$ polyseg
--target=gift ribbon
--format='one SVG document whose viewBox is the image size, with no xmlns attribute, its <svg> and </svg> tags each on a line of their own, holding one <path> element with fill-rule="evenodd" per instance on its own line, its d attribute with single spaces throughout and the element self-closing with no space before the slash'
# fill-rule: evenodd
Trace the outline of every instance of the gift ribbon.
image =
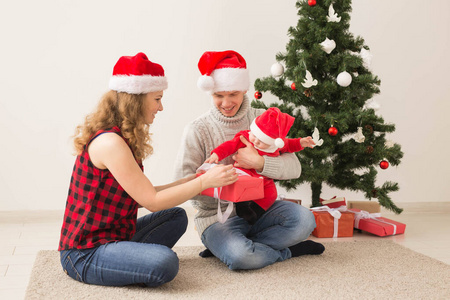
<svg viewBox="0 0 450 300">
<path fill-rule="evenodd" d="M 361 210 L 360 212 L 352 211 L 353 210 L 349 210 L 347 211 L 351 212 L 355 214 L 355 228 L 359 229 L 359 221 L 362 219 L 372 219 L 382 223 L 383 223 L 394 226 L 393 227 L 393 234 L 391 235 L 395 235 L 397 227 L 396 224 L 391 223 L 380 219 L 381 215 L 380 213 L 370 213 L 366 211 Z"/>
<path fill-rule="evenodd" d="M 217 199 L 218 205 L 218 210 L 217 215 L 218 221 L 222 224 L 228 219 L 232 212 L 234 207 L 233 202 L 229 201 L 225 201 L 220 199 L 220 195 L 222 190 L 222 186 L 218 188 L 214 188 L 214 198 Z M 217 164 L 213 164 L 205 163 L 198 168 L 196 172 L 203 171 L 207 172 L 206 171 L 214 167 Z M 251 176 L 248 174 L 242 170 L 234 168 L 239 177 L 240 176 Z M 221 203 L 225 203 L 228 202 L 227 207 L 224 213 L 222 211 L 221 207 Z"/>
<path fill-rule="evenodd" d="M 214 198 L 218 200 L 218 214 L 217 212 L 218 221 L 222 224 L 227 220 L 233 210 L 233 202 L 229 202 L 228 200 L 228 205 L 225 211 L 225 213 L 222 213 L 221 207 L 221 203 L 225 202 L 220 199 L 220 194 L 222 190 L 222 187 L 218 187 L 220 188 L 214 188 Z"/>
<path fill-rule="evenodd" d="M 317 211 L 315 212 L 321 211 L 325 211 L 329 213 L 334 219 L 334 229 L 333 238 L 339 237 L 338 236 L 338 224 L 339 220 L 341 217 L 341 212 L 343 212 L 347 211 L 347 207 L 345 206 L 341 206 L 337 208 L 330 208 L 327 206 L 323 206 L 319 207 L 315 207 L 310 209 L 313 211 Z"/>
</svg>

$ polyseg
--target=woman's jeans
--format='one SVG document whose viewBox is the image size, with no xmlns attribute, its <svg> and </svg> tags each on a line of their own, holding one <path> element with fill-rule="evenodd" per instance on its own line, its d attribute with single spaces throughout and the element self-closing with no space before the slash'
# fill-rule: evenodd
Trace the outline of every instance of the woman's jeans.
<svg viewBox="0 0 450 300">
<path fill-rule="evenodd" d="M 203 233 L 201 238 L 203 243 L 209 250 L 232 270 L 243 269 L 258 269 L 274 263 L 280 261 L 291 258 L 291 251 L 287 248 L 306 239 L 311 233 L 316 226 L 315 219 L 311 211 L 303 206 L 287 201 L 276 201 L 254 225 L 250 225 L 243 219 L 237 216 L 230 218 L 223 224 L 217 222 L 207 228 Z"/>
<path fill-rule="evenodd" d="M 177 255 L 171 249 L 179 239 L 186 231 L 188 220 L 184 209 L 177 207 L 170 209 L 146 215 L 137 220 L 136 233 L 131 241 L 124 241 L 108 243 L 95 248 L 85 249 L 75 249 L 60 251 L 61 261 L 64 270 L 70 277 L 84 283 L 108 286 L 120 286 L 134 284 L 142 284 L 152 287 L 159 286 L 174 279 L 178 272 L 179 262 Z"/>
</svg>

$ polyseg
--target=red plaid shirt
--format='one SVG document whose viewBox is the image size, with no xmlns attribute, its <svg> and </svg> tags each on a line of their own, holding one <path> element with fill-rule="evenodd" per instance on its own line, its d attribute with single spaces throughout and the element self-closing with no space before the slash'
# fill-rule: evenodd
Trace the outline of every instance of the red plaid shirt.
<svg viewBox="0 0 450 300">
<path fill-rule="evenodd" d="M 96 168 L 92 163 L 88 155 L 87 147 L 91 141 L 99 135 L 106 132 L 112 132 L 116 133 L 123 138 L 119 127 L 115 127 L 111 129 L 98 131 L 91 139 L 85 147 L 84 151 L 77 157 L 72 174 L 61 233 L 60 241 L 58 251 L 75 248 L 80 249 L 93 248 L 114 241 L 127 241 L 131 239 L 135 233 L 138 205 L 124 190 L 109 171 Z M 141 169 L 143 170 L 142 164 L 140 164 Z"/>
</svg>

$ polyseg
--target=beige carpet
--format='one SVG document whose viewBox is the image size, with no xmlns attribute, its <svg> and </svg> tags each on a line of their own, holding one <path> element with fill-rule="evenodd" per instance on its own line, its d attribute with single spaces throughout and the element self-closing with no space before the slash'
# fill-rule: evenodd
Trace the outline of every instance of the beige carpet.
<svg viewBox="0 0 450 300">
<path fill-rule="evenodd" d="M 62 271 L 57 251 L 40 251 L 35 261 L 25 299 L 245 299 L 431 299 L 450 299 L 450 265 L 446 264 L 413 251 L 387 240 L 376 241 L 330 242 L 325 243 L 326 251 L 322 256 L 307 256 L 291 259 L 259 270 L 247 271 L 231 271 L 216 258 L 199 258 L 198 253 L 202 247 L 180 247 L 175 249 L 180 259 L 180 271 L 175 280 L 159 288 L 144 288 L 135 286 L 125 287 L 105 287 L 83 284 L 71 279 Z"/>
</svg>

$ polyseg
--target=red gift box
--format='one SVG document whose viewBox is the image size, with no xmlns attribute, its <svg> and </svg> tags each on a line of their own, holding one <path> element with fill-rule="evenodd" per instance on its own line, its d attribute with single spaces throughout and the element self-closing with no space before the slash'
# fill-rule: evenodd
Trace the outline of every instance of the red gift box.
<svg viewBox="0 0 450 300">
<path fill-rule="evenodd" d="M 264 197 L 264 187 L 263 178 L 258 177 L 244 176 L 239 176 L 237 181 L 230 185 L 218 188 L 218 193 L 219 199 L 234 202 L 240 202 L 253 200 L 260 199 Z M 202 195 L 206 195 L 214 198 L 214 188 L 209 188 L 200 193 Z M 200 176 L 201 174 L 196 175 Z"/>
<path fill-rule="evenodd" d="M 399 234 L 403 234 L 407 225 L 387 218 L 381 217 L 379 213 L 370 213 L 357 209 L 349 209 L 349 211 L 355 212 L 355 220 L 354 227 L 361 230 L 374 234 L 378 236 L 387 236 Z"/>
<path fill-rule="evenodd" d="M 341 212 L 339 209 L 331 209 L 327 207 L 322 207 L 317 210 L 312 209 L 315 219 L 316 223 L 316 227 L 311 234 L 320 238 L 343 237 L 352 237 L 353 235 L 354 214 L 350 212 L 345 211 L 345 207 Z M 341 217 L 336 218 L 332 215 L 339 216 L 339 212 Z"/>
<path fill-rule="evenodd" d="M 324 205 L 328 206 L 330 208 L 336 208 L 342 206 L 346 206 L 346 201 L 344 197 L 338 197 L 338 199 L 335 195 L 334 197 L 328 200 L 324 200 L 326 199 L 319 198 L 321 204 Z"/>
</svg>

